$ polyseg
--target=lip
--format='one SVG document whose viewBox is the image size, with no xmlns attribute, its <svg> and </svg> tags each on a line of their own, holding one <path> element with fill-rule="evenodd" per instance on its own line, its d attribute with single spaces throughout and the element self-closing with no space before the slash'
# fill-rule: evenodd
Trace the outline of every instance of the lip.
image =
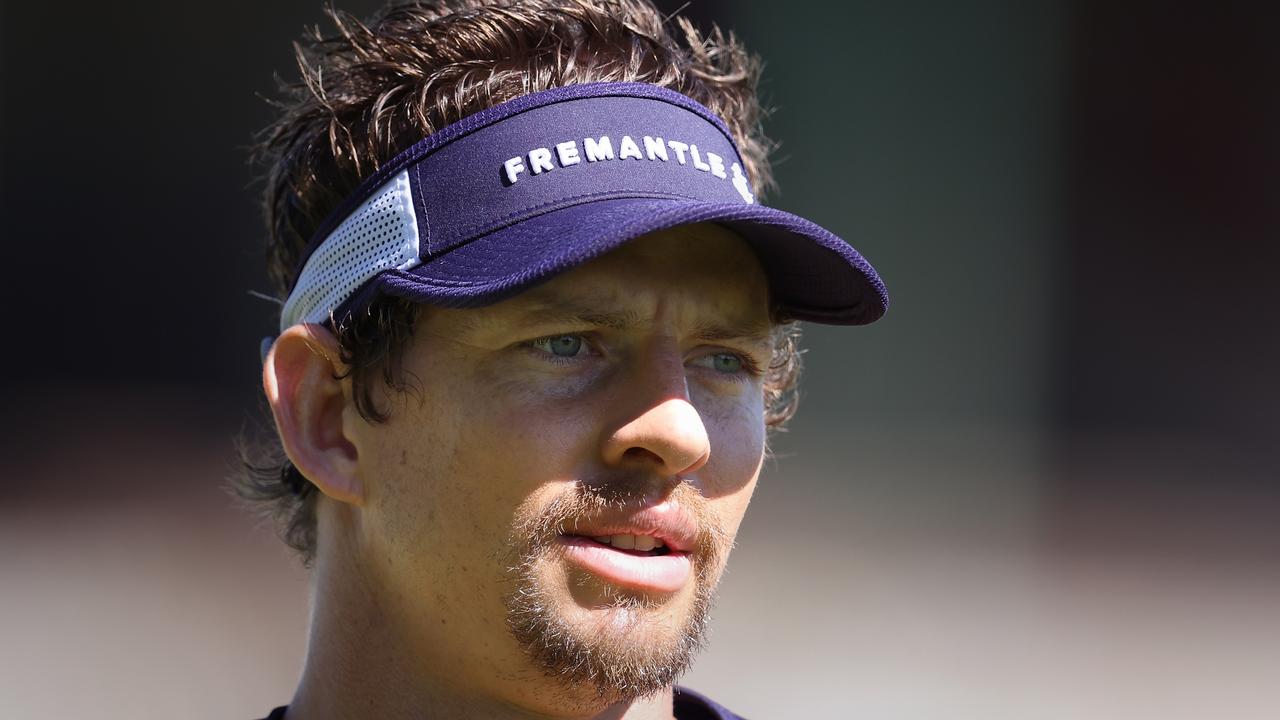
<svg viewBox="0 0 1280 720">
<path fill-rule="evenodd" d="M 600 578 L 616 585 L 639 591 L 664 594 L 676 593 L 687 584 L 691 575 L 692 563 L 689 553 L 673 551 L 665 555 L 645 556 L 607 546 L 589 538 L 575 535 L 561 535 L 558 539 L 568 560 Z"/>
<path fill-rule="evenodd" d="M 670 502 L 660 504 L 628 512 L 606 515 L 590 521 L 580 521 L 565 528 L 564 535 L 588 538 L 622 534 L 650 536 L 662 541 L 673 553 L 690 553 L 697 545 L 698 526 L 693 517 L 679 506 Z"/>
<path fill-rule="evenodd" d="M 566 559 L 605 581 L 637 591 L 665 594 L 674 593 L 687 585 L 692 573 L 692 550 L 697 547 L 697 525 L 693 517 L 676 504 L 668 502 L 627 513 L 622 512 L 571 524 L 557 537 Z M 650 536 L 662 541 L 669 552 L 662 555 L 642 555 L 597 542 L 591 538 L 621 534 Z"/>
</svg>

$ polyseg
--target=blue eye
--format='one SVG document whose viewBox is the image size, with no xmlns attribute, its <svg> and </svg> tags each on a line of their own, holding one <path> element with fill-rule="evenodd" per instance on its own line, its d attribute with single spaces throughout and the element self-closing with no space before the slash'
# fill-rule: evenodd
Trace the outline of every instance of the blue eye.
<svg viewBox="0 0 1280 720">
<path fill-rule="evenodd" d="M 712 356 L 712 367 L 719 372 L 728 373 L 737 373 L 741 371 L 743 366 L 742 358 L 736 355 L 729 353 L 719 353 Z"/>
<path fill-rule="evenodd" d="M 582 350 L 584 343 L 583 337 L 578 335 L 561 335 L 538 339 L 532 342 L 532 346 L 559 357 L 573 357 L 578 355 Z"/>
<path fill-rule="evenodd" d="M 696 360 L 694 364 L 728 375 L 737 375 L 750 368 L 743 357 L 734 353 L 714 353 L 702 357 Z"/>
</svg>

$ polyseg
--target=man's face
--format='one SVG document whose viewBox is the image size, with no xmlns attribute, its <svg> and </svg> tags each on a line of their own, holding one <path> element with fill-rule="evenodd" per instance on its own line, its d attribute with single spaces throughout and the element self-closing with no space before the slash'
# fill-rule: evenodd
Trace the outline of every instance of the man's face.
<svg viewBox="0 0 1280 720">
<path fill-rule="evenodd" d="M 425 311 L 403 365 L 421 391 L 393 397 L 389 422 L 353 425 L 366 501 L 360 515 L 358 555 L 388 623 L 401 630 L 423 672 L 446 675 L 457 687 L 526 704 L 617 701 L 667 687 L 686 666 L 698 644 L 710 599 L 755 485 L 765 448 L 762 373 L 771 360 L 769 296 L 763 271 L 745 243 L 722 228 L 705 224 L 650 235 L 506 301 L 482 309 Z"/>
</svg>

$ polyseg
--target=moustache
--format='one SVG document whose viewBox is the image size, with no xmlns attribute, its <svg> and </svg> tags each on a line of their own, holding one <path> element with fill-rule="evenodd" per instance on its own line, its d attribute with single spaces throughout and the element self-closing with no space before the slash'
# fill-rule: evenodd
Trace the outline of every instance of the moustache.
<svg viewBox="0 0 1280 720">
<path fill-rule="evenodd" d="M 715 567 L 730 549 L 731 540 L 707 498 L 691 483 L 681 480 L 675 483 L 644 477 L 610 475 L 572 483 L 566 490 L 523 521 L 516 524 L 514 540 L 531 548 L 546 549 L 555 545 L 558 536 L 569 533 L 573 528 L 607 520 L 622 523 L 628 517 L 660 504 L 670 504 L 678 512 L 688 517 L 696 528 L 696 541 L 692 552 L 700 567 Z"/>
</svg>

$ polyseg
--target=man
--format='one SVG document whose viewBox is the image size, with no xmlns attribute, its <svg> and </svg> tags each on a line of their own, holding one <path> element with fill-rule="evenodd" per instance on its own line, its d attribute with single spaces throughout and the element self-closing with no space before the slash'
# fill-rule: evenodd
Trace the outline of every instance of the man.
<svg viewBox="0 0 1280 720">
<path fill-rule="evenodd" d="M 284 457 L 243 478 L 242 492 L 268 503 L 313 573 L 310 641 L 303 675 L 291 703 L 271 718 L 734 718 L 724 707 L 674 684 L 701 644 L 712 596 L 760 471 L 768 430 L 791 415 L 796 377 L 795 319 L 854 325 L 876 320 L 887 307 L 884 286 L 858 252 L 812 223 L 756 203 L 756 189 L 768 183 L 767 142 L 758 129 L 757 64 L 731 36 L 702 37 L 684 20 L 671 27 L 646 0 L 533 0 L 491 4 L 468 1 L 393 6 L 366 25 L 337 12 L 333 37 L 316 35 L 298 49 L 303 81 L 287 91 L 282 116 L 264 137 L 261 153 L 270 166 L 266 199 L 272 266 L 284 297 L 280 333 L 264 356 L 264 385 Z"/>
</svg>

